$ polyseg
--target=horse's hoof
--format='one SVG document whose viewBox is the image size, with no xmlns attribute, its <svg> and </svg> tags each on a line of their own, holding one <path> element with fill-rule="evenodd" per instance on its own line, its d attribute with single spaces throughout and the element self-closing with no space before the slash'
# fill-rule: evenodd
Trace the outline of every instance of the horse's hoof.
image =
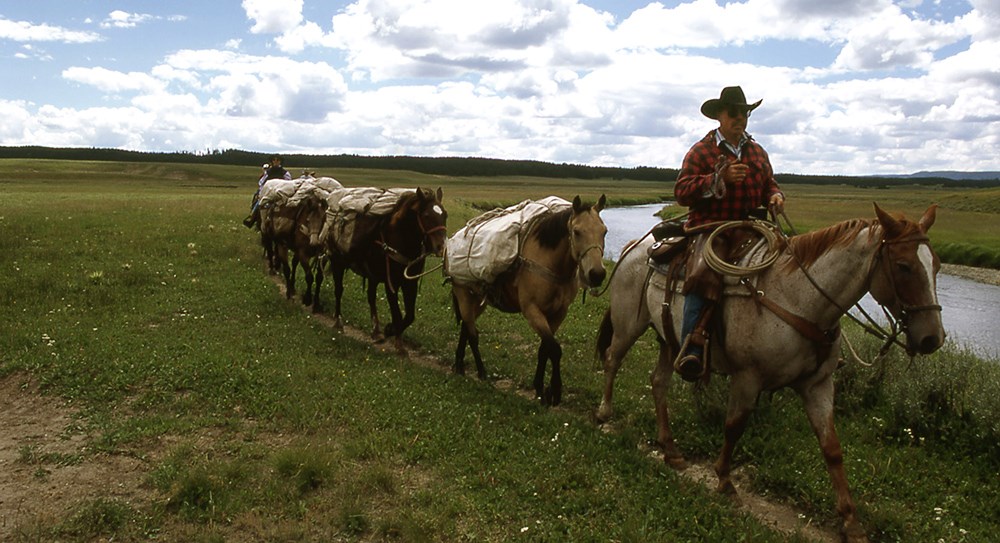
<svg viewBox="0 0 1000 543">
<path fill-rule="evenodd" d="M 720 481 L 716 489 L 718 493 L 728 496 L 734 497 L 737 495 L 737 491 L 731 480 L 727 479 L 723 481 Z"/>
<path fill-rule="evenodd" d="M 664 454 L 664 461 L 666 465 L 678 471 L 683 471 L 687 469 L 690 465 L 683 456 L 679 455 L 672 455 Z M 735 489 L 732 491 L 735 492 Z"/>
<path fill-rule="evenodd" d="M 613 407 L 610 405 L 603 402 L 595 412 L 595 417 L 598 423 L 602 424 L 610 421 L 613 415 Z"/>
<path fill-rule="evenodd" d="M 847 543 L 870 543 L 863 529 L 858 522 L 854 521 L 855 522 L 849 522 L 844 524 L 841 529 L 841 539 Z"/>
</svg>

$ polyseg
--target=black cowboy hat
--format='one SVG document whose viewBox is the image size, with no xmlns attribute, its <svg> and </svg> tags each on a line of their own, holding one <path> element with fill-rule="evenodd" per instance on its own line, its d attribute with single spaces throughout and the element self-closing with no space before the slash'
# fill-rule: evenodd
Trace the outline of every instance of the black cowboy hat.
<svg viewBox="0 0 1000 543">
<path fill-rule="evenodd" d="M 701 112 L 707 117 L 713 119 L 718 119 L 719 113 L 729 107 L 740 107 L 745 109 L 748 113 L 759 106 L 763 100 L 759 100 L 751 104 L 747 103 L 745 95 L 740 86 L 732 86 L 723 88 L 718 99 L 710 99 L 703 103 L 701 107 Z"/>
</svg>

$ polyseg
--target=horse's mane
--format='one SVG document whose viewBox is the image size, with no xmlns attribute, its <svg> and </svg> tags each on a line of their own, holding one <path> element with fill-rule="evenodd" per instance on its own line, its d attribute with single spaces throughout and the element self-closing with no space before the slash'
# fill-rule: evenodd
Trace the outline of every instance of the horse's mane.
<svg viewBox="0 0 1000 543">
<path fill-rule="evenodd" d="M 540 217 L 532 230 L 532 234 L 542 247 L 551 249 L 556 247 L 562 240 L 566 239 L 569 233 L 568 228 L 569 215 L 573 212 L 573 208 L 567 208 L 562 210 Z"/>
<path fill-rule="evenodd" d="M 419 209 L 420 195 L 418 191 L 422 192 L 424 199 L 434 200 L 433 194 L 427 189 L 417 189 L 412 192 L 408 192 L 400 196 L 393 210 L 390 214 L 389 227 L 395 227 L 403 219 L 410 210 L 416 213 L 420 211 Z"/>
<path fill-rule="evenodd" d="M 879 224 L 876 219 L 850 219 L 821 229 L 789 238 L 788 245 L 789 250 L 795 258 L 790 260 L 785 264 L 789 268 L 795 268 L 797 260 L 804 268 L 809 266 L 828 250 L 834 247 L 847 244 L 856 239 L 859 234 L 867 228 L 869 238 L 873 238 L 881 232 L 881 228 L 873 228 Z"/>
</svg>

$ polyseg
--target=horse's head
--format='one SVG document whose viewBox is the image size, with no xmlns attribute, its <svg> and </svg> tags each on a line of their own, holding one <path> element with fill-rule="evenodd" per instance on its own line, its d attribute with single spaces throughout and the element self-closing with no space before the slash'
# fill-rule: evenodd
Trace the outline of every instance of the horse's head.
<svg viewBox="0 0 1000 543">
<path fill-rule="evenodd" d="M 875 210 L 883 235 L 869 290 L 874 299 L 887 308 L 894 318 L 901 322 L 907 338 L 907 351 L 911 353 L 930 354 L 942 346 L 945 337 L 936 290 L 936 276 L 940 267 L 940 261 L 931 247 L 927 232 L 935 220 L 936 205 L 931 205 L 917 223 L 900 215 L 895 216 L 884 211 L 876 203 Z"/>
<path fill-rule="evenodd" d="M 447 238 L 447 231 L 446 227 L 447 213 L 442 204 L 443 193 L 440 187 L 435 192 L 429 189 L 416 188 L 417 202 L 416 211 L 418 224 L 423 234 L 424 251 L 438 256 L 442 256 Z"/>
<path fill-rule="evenodd" d="M 320 235 L 323 229 L 328 205 L 325 198 L 315 197 L 308 198 L 300 205 L 304 206 L 298 221 L 300 229 L 306 234 L 310 236 L 310 245 L 317 247 L 322 247 L 322 242 L 320 239 Z"/>
<path fill-rule="evenodd" d="M 603 259 L 607 228 L 599 214 L 606 204 L 606 197 L 602 194 L 597 204 L 590 206 L 583 205 L 579 195 L 573 199 L 573 211 L 568 224 L 570 243 L 573 258 L 579 263 L 577 268 L 580 280 L 588 287 L 595 288 L 602 284 L 606 275 Z"/>
</svg>

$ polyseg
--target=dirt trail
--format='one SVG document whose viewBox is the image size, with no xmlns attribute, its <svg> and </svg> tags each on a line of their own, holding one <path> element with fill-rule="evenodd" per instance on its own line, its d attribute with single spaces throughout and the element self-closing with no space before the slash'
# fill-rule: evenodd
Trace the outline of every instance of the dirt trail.
<svg viewBox="0 0 1000 543">
<path fill-rule="evenodd" d="M 131 504 L 145 503 L 152 499 L 152 492 L 143 486 L 143 479 L 149 467 L 142 460 L 124 455 L 94 454 L 86 448 L 87 436 L 81 431 L 75 418 L 76 410 L 59 399 L 41 394 L 36 384 L 22 374 L 14 374 L 0 379 L 0 474 L 0 541 L 10 540 L 14 534 L 33 534 L 38 526 L 49 526 L 66 520 L 65 513 L 82 503 L 100 498 Z"/>
</svg>

